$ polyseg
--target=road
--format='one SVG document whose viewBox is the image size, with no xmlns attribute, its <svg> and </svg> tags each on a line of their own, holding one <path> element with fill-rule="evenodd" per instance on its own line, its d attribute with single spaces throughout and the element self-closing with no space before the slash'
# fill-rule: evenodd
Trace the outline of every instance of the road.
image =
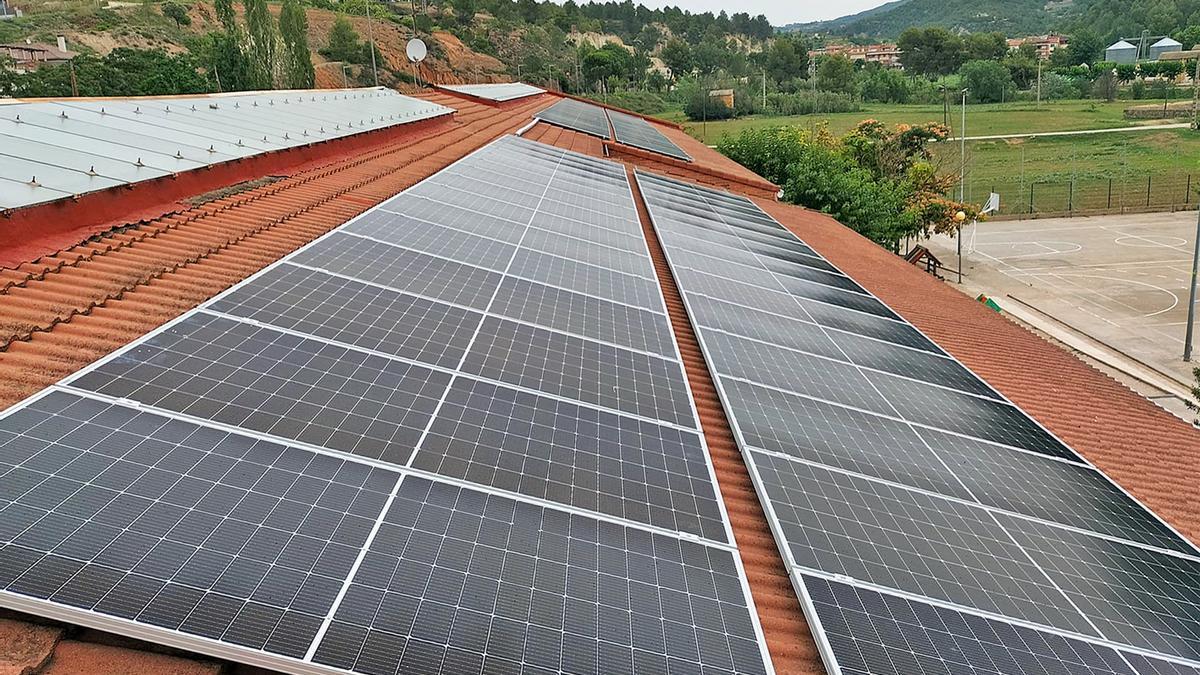
<svg viewBox="0 0 1200 675">
<path fill-rule="evenodd" d="M 1010 134 L 975 136 L 967 136 L 965 140 L 970 141 L 1004 140 L 1004 139 L 1087 135 L 1113 133 L 1145 131 L 1154 131 L 1168 129 L 1184 129 L 1190 127 L 1190 123 L 1171 123 L 1100 129 Z M 960 142 L 961 138 L 951 138 L 945 142 Z"/>
</svg>

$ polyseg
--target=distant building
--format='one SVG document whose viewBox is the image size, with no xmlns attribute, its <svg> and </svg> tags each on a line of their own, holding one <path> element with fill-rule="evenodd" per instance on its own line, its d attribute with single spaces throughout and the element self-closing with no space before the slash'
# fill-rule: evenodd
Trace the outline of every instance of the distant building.
<svg viewBox="0 0 1200 675">
<path fill-rule="evenodd" d="M 710 90 L 709 95 L 710 99 L 720 101 L 726 108 L 733 109 L 734 107 L 734 89 L 721 89 L 719 90 Z"/>
<path fill-rule="evenodd" d="M 1106 61 L 1118 64 L 1133 64 L 1137 62 L 1138 58 L 1138 47 L 1126 41 L 1121 40 L 1106 49 L 1105 56 Z"/>
<path fill-rule="evenodd" d="M 65 38 L 60 36 L 56 45 L 32 42 L 28 40 L 22 43 L 0 44 L 0 56 L 7 56 L 14 61 L 14 68 L 19 72 L 27 72 L 46 65 L 54 65 L 67 62 L 75 56 L 75 52 L 67 50 Z"/>
<path fill-rule="evenodd" d="M 877 63 L 888 68 L 902 68 L 900 60 L 901 51 L 896 44 L 886 43 L 867 45 L 855 45 L 839 44 L 829 45 L 809 52 L 810 57 L 814 58 L 822 56 L 843 55 L 854 61 L 861 61 L 869 63 Z"/>
<path fill-rule="evenodd" d="M 22 15 L 20 10 L 15 7 L 10 7 L 7 0 L 0 0 L 0 20 L 5 20 L 14 19 Z"/>
<path fill-rule="evenodd" d="M 1165 37 L 1160 40 L 1149 47 L 1147 58 L 1152 61 L 1157 61 L 1163 58 L 1168 53 L 1183 51 L 1183 45 L 1179 42 L 1168 37 Z"/>
<path fill-rule="evenodd" d="M 1009 51 L 1016 51 L 1025 45 L 1033 45 L 1037 56 L 1041 60 L 1048 60 L 1054 52 L 1067 46 L 1068 42 L 1067 38 L 1060 35 L 1051 34 L 1046 35 L 1007 39 Z"/>
</svg>

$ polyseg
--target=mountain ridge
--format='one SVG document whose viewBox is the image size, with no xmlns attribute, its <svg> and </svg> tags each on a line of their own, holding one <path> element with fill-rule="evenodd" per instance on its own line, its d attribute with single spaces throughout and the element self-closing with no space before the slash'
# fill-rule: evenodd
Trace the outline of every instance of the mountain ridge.
<svg viewBox="0 0 1200 675">
<path fill-rule="evenodd" d="M 799 31 L 807 33 L 827 33 L 866 38 L 895 38 L 907 28 L 917 26 L 940 26 L 959 32 L 983 32 L 996 31 L 1011 35 L 1046 33 L 1061 23 L 1064 17 L 1077 8 L 1071 0 L 1052 2 L 1044 0 L 894 0 L 881 6 L 854 14 L 826 21 L 792 24 L 780 28 L 785 31 Z"/>
</svg>

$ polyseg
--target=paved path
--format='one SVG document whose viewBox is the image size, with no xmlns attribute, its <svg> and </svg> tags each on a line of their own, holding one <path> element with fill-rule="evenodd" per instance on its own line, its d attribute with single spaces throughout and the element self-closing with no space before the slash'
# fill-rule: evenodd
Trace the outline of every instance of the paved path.
<svg viewBox="0 0 1200 675">
<path fill-rule="evenodd" d="M 1173 123 L 1169 124 L 1159 124 L 1100 129 L 1067 131 L 1041 132 L 1034 133 L 973 136 L 966 136 L 967 141 L 1001 140 L 1015 138 L 1052 137 L 1061 136 L 1086 135 L 1127 132 L 1148 131 L 1171 129 L 1181 129 L 1190 127 L 1190 123 Z M 951 138 L 945 142 L 959 142 L 961 138 Z"/>
</svg>

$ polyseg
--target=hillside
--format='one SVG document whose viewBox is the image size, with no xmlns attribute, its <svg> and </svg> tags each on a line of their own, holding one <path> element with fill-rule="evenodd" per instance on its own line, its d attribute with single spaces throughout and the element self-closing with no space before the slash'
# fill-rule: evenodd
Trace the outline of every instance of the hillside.
<svg viewBox="0 0 1200 675">
<path fill-rule="evenodd" d="M 1045 0 L 896 0 L 875 9 L 829 21 L 786 26 L 783 30 L 797 30 L 807 33 L 828 33 L 869 38 L 895 38 L 908 27 L 936 25 L 968 32 L 985 32 L 996 31 L 1011 35 L 1045 33 L 1060 22 L 1074 8 L 1071 0 L 1052 2 Z"/>
</svg>

